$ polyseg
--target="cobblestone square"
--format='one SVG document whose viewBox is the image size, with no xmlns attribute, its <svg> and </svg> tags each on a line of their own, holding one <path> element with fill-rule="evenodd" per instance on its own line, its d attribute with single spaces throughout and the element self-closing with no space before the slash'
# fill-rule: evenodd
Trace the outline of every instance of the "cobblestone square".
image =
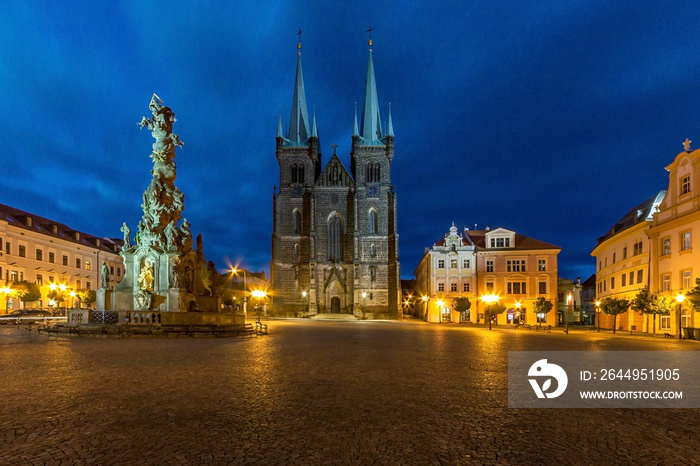
<svg viewBox="0 0 700 466">
<path fill-rule="evenodd" d="M 0 464 L 559 464 L 662 464 L 697 464 L 700 426 L 697 409 L 507 409 L 507 352 L 529 350 L 642 350 L 700 351 L 700 342 L 604 333 L 531 332 L 424 323 L 420 321 L 372 321 L 338 322 L 298 320 L 270 320 L 270 335 L 253 338 L 48 338 L 11 325 L 0 327 L 0 372 L 3 380 L 0 400 Z"/>
</svg>

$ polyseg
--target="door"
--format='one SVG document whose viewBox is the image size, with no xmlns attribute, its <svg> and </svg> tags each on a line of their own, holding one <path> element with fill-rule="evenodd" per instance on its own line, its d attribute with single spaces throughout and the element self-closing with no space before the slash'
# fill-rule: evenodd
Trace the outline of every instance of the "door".
<svg viewBox="0 0 700 466">
<path fill-rule="evenodd" d="M 332 297 L 331 300 L 331 313 L 340 313 L 340 298 L 338 297 Z"/>
</svg>

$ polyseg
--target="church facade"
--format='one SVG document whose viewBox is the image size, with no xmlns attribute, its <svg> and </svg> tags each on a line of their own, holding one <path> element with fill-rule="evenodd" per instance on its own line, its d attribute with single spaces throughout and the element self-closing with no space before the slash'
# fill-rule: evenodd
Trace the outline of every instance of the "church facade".
<svg viewBox="0 0 700 466">
<path fill-rule="evenodd" d="M 372 55 L 370 47 L 364 101 L 360 125 L 355 114 L 350 157 L 351 163 L 349 172 L 339 158 L 333 144 L 333 154 L 324 168 L 315 117 L 309 120 L 301 64 L 301 44 L 299 44 L 291 115 L 287 133 L 284 137 L 280 116 L 276 139 L 276 155 L 280 170 L 279 188 L 274 192 L 271 275 L 272 313 L 279 316 L 296 316 L 328 313 L 339 314 L 353 314 L 359 318 L 401 318 L 401 296 L 395 187 L 391 184 L 391 165 L 394 155 L 394 135 L 390 112 L 386 131 L 382 131 Z"/>
</svg>

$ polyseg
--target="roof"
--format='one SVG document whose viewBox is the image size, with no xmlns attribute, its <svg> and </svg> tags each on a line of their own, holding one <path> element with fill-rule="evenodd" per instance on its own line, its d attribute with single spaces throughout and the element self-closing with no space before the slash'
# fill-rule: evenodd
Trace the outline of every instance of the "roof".
<svg viewBox="0 0 700 466">
<path fill-rule="evenodd" d="M 0 220 L 5 221 L 11 226 L 56 238 L 65 241 L 88 246 L 92 248 L 115 253 L 115 246 L 120 247 L 123 245 L 123 239 L 103 237 L 98 237 L 74 229 L 65 224 L 18 209 L 0 203 Z M 31 225 L 28 225 L 27 218 L 31 218 Z M 77 240 L 75 233 L 79 233 Z"/>
<path fill-rule="evenodd" d="M 478 249 L 499 250 L 505 251 L 514 250 L 529 250 L 552 249 L 561 250 L 561 247 L 516 233 L 514 235 L 514 247 L 494 248 L 487 247 L 485 239 L 486 235 L 492 230 L 466 230 L 463 236 L 469 236 L 469 238 Z"/>
<path fill-rule="evenodd" d="M 666 190 L 661 190 L 659 193 L 649 198 L 639 205 L 633 208 L 602 236 L 597 239 L 597 246 L 603 242 L 621 232 L 633 226 L 646 221 L 649 222 L 653 220 L 653 215 L 658 209 L 666 194 Z"/>
</svg>

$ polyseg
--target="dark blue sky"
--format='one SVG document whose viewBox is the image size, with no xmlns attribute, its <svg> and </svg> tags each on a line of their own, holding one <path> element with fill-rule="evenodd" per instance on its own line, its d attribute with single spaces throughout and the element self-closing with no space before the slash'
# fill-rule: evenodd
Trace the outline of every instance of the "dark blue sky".
<svg viewBox="0 0 700 466">
<path fill-rule="evenodd" d="M 203 232 L 205 252 L 221 268 L 236 262 L 255 270 L 269 269 L 272 187 L 279 182 L 274 143 L 278 114 L 288 126 L 295 70 L 297 30 L 302 29 L 304 79 L 310 112 L 315 108 L 325 164 L 337 142 L 339 155 L 348 168 L 355 101 L 362 102 L 367 62 L 367 27 L 373 26 L 375 71 L 383 120 L 391 103 L 396 149 L 392 173 L 399 197 L 399 224 L 402 276 L 410 277 L 426 247 L 439 240 L 451 225 L 506 228 L 561 246 L 559 276 L 587 278 L 595 269 L 590 253 L 598 238 L 630 209 L 667 186 L 665 166 L 672 162 L 686 137 L 700 141 L 700 39 L 698 2 L 618 1 L 503 1 L 407 2 L 385 1 L 339 2 L 337 1 L 107 2 L 4 2 L 0 19 L 0 138 L 2 142 L 0 202 L 60 221 L 94 235 L 118 237 L 124 220 L 134 228 L 141 216 L 141 196 L 150 181 L 152 135 L 137 127 L 155 91 L 177 115 L 175 130 L 186 145 L 177 152 L 178 186 L 185 194 L 185 213 L 195 233 Z"/>
</svg>

